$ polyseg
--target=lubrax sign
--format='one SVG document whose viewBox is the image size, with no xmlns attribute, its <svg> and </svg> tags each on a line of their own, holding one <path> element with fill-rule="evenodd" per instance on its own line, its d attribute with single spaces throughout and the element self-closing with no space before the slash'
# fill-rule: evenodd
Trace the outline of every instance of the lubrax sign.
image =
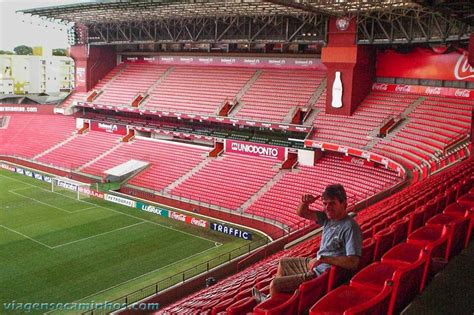
<svg viewBox="0 0 474 315">
<path fill-rule="evenodd" d="M 251 156 L 268 158 L 278 160 L 284 160 L 285 156 L 285 148 L 282 147 L 272 146 L 261 144 L 246 142 L 230 140 L 226 140 L 226 152 L 236 153 Z"/>
<path fill-rule="evenodd" d="M 233 227 L 225 225 L 220 223 L 214 222 L 210 222 L 210 229 L 218 232 L 237 237 L 247 240 L 252 240 L 252 235 L 250 232 Z"/>
</svg>

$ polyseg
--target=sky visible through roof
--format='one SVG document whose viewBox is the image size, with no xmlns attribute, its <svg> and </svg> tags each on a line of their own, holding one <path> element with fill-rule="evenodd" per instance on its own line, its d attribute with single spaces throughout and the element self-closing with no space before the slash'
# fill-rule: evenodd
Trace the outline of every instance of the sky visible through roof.
<svg viewBox="0 0 474 315">
<path fill-rule="evenodd" d="M 32 47 L 37 46 L 41 46 L 46 49 L 63 48 L 68 48 L 67 35 L 67 26 L 60 24 L 44 21 L 37 17 L 33 17 L 19 13 L 14 12 L 19 10 L 43 7 L 64 5 L 82 2 L 92 2 L 89 0 L 47 0 L 43 1 L 37 0 L 0 0 L 0 50 L 5 50 L 12 51 L 16 46 L 25 45 Z"/>
</svg>

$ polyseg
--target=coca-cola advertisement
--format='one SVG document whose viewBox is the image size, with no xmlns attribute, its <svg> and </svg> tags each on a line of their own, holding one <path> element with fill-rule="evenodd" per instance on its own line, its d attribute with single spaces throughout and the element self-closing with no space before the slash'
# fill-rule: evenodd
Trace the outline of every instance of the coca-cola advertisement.
<svg viewBox="0 0 474 315">
<path fill-rule="evenodd" d="M 454 51 L 446 53 L 438 53 L 430 49 L 422 48 L 418 48 L 408 53 L 401 53 L 391 50 L 378 53 L 377 58 L 377 65 L 376 76 L 381 77 L 410 78 L 421 79 L 446 80 L 451 81 L 467 81 L 474 82 L 474 68 L 468 64 L 468 51 Z M 377 86 L 380 88 L 383 86 Z"/>
<path fill-rule="evenodd" d="M 406 93 L 430 96 L 436 96 L 449 97 L 470 100 L 474 100 L 474 90 L 469 89 L 455 88 L 434 87 L 418 86 L 413 85 L 391 84 L 386 84 L 374 83 L 372 87 L 372 91 L 381 91 L 394 92 L 400 94 Z"/>
</svg>

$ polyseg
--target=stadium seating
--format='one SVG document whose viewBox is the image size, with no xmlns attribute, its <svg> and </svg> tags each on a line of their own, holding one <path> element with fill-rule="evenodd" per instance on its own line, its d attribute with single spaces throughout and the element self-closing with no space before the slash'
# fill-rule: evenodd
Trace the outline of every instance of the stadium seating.
<svg viewBox="0 0 474 315">
<path fill-rule="evenodd" d="M 440 97 L 426 96 L 424 100 L 410 113 L 406 116 L 410 121 L 398 131 L 395 136 L 387 140 L 382 140 L 374 146 L 374 151 L 393 158 L 406 166 L 410 168 L 421 165 L 424 162 L 429 162 L 436 159 L 445 153 L 447 146 L 461 136 L 466 135 L 470 127 L 471 117 L 472 101 L 455 99 L 446 97 Z"/>
<path fill-rule="evenodd" d="M 335 307 L 337 314 L 347 310 L 347 314 L 377 314 L 384 313 L 390 299 L 390 309 L 398 311 L 412 299 L 422 288 L 423 281 L 428 280 L 429 276 L 425 277 L 427 262 L 432 268 L 434 257 L 446 252 L 443 243 L 447 244 L 443 234 L 443 227 L 437 237 L 433 237 L 431 242 L 413 243 L 413 236 L 409 236 L 407 243 L 401 243 L 393 251 L 389 250 L 382 257 L 382 261 L 370 264 L 352 278 L 350 288 L 364 288 L 354 293 L 341 293 L 350 301 L 346 307 L 338 308 L 332 303 L 323 302 L 330 307 Z M 419 200 L 424 200 L 428 196 L 441 191 L 452 182 L 459 182 L 471 174 L 474 166 L 471 159 L 453 168 L 410 186 L 401 192 L 381 201 L 376 204 L 361 211 L 356 218 L 361 227 L 377 218 L 382 219 L 389 214 L 402 214 L 406 211 L 413 212 Z M 220 299 L 224 294 L 219 289 L 225 287 L 238 288 L 240 284 L 245 279 L 254 277 L 255 273 L 264 274 L 271 278 L 275 270 L 278 259 L 283 256 L 302 255 L 314 255 L 320 240 L 320 235 L 288 250 L 280 252 L 238 273 L 210 288 L 202 290 L 163 309 L 164 312 L 174 310 L 201 295 L 212 292 L 208 299 Z M 233 309 L 240 305 L 239 310 L 243 312 L 252 312 L 256 304 L 248 295 L 242 300 L 232 299 Z M 346 286 L 329 292 L 321 301 L 331 300 L 331 296 L 348 290 Z M 373 248 L 374 242 L 370 240 L 364 242 L 368 249 Z M 412 245 L 410 253 L 405 253 L 402 249 Z M 386 280 L 393 282 L 392 286 L 386 285 Z M 399 222 L 395 221 L 391 224 L 392 228 Z M 366 294 L 359 298 L 357 294 Z M 312 308 L 315 313 L 318 308 Z M 423 228 L 432 228 L 432 226 L 427 226 Z M 260 281 L 266 281 L 259 277 Z M 197 310 L 192 308 L 191 312 Z"/>
<path fill-rule="evenodd" d="M 172 71 L 150 94 L 150 98 L 144 105 L 145 108 L 171 111 L 210 114 L 216 114 L 217 109 L 226 101 L 233 101 L 235 97 L 238 93 L 251 78 L 255 74 L 255 69 L 244 68 L 181 66 L 174 66 Z"/>
<path fill-rule="evenodd" d="M 226 154 L 222 156 L 210 161 L 206 166 L 194 174 L 175 188 L 171 190 L 171 194 L 220 206 L 230 209 L 235 209 L 240 206 L 245 202 L 278 172 L 278 164 L 272 160 L 261 158 L 258 159 L 241 155 L 233 154 Z"/>
<path fill-rule="evenodd" d="M 11 155 L 28 158 L 32 158 L 51 147 L 71 137 L 75 129 L 74 118 L 72 117 L 52 115 L 17 114 L 10 115 L 10 121 L 6 129 L 0 129 L 1 142 L 0 143 L 0 154 Z"/>
<path fill-rule="evenodd" d="M 239 118 L 244 118 L 265 121 L 273 121 L 280 122 L 288 115 L 293 107 L 302 107 L 306 106 L 312 95 L 320 84 L 322 80 L 326 75 L 324 72 L 311 70 L 285 70 L 265 69 L 241 99 L 243 106 L 235 116 Z"/>
<path fill-rule="evenodd" d="M 316 140 L 345 145 L 360 148 L 368 144 L 370 140 L 369 135 L 370 132 L 381 126 L 382 122 L 389 117 L 399 116 L 417 97 L 412 95 L 401 95 L 393 93 L 373 92 L 366 97 L 366 98 L 358 107 L 352 116 L 348 117 L 342 117 L 338 115 L 329 115 L 324 113 L 325 109 L 325 104 L 318 102 L 321 112 L 314 121 L 313 125 L 316 130 L 313 137 Z"/>
<path fill-rule="evenodd" d="M 344 185 L 349 197 L 351 203 L 361 200 L 398 182 L 399 178 L 392 172 L 385 169 L 364 166 L 343 162 L 341 157 L 328 154 L 313 167 L 299 166 L 297 171 L 292 172 L 288 172 L 273 186 L 247 209 L 244 212 L 257 215 L 264 217 L 269 217 L 290 224 L 295 224 L 302 219 L 295 214 L 295 210 L 300 200 L 300 196 L 305 193 L 319 194 L 326 186 L 334 181 L 334 176 L 338 176 L 338 181 Z M 315 208 L 322 207 L 320 200 L 315 203 Z"/>
<path fill-rule="evenodd" d="M 102 92 L 93 103 L 112 105 L 117 106 L 115 105 L 129 106 L 137 94 L 138 93 L 146 93 L 152 86 L 169 67 L 170 66 L 134 63 L 127 63 L 122 66 L 118 66 L 120 72 L 114 71 L 114 70 L 95 87 L 96 91 L 99 88 Z M 110 76 L 116 73 L 112 78 Z"/>
<path fill-rule="evenodd" d="M 149 167 L 138 175 L 128 182 L 129 184 L 158 191 L 163 189 L 183 175 L 205 159 L 206 155 L 210 148 L 194 146 L 182 145 L 166 142 L 141 139 L 138 139 L 123 145 L 116 150 L 108 154 L 82 170 L 82 172 L 89 173 L 98 176 L 104 176 L 103 171 L 126 162 L 132 159 L 139 160 L 150 163 Z M 160 154 L 153 153 L 160 152 Z"/>
<path fill-rule="evenodd" d="M 120 136 L 103 132 L 96 132 L 92 131 L 83 135 L 78 135 L 70 141 L 60 146 L 55 148 L 44 155 L 36 159 L 37 161 L 73 170 L 98 157 L 103 153 L 119 144 Z"/>
</svg>

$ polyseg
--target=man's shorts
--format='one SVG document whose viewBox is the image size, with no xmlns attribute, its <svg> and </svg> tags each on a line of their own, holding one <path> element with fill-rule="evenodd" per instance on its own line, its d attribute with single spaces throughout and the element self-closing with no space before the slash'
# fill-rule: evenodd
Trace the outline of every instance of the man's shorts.
<svg viewBox="0 0 474 315">
<path fill-rule="evenodd" d="M 293 293 L 299 286 L 302 283 L 315 278 L 317 275 L 313 270 L 308 269 L 308 264 L 311 259 L 307 257 L 285 257 L 280 259 L 280 264 L 279 269 L 281 274 L 273 280 L 273 285 L 278 292 Z"/>
</svg>

